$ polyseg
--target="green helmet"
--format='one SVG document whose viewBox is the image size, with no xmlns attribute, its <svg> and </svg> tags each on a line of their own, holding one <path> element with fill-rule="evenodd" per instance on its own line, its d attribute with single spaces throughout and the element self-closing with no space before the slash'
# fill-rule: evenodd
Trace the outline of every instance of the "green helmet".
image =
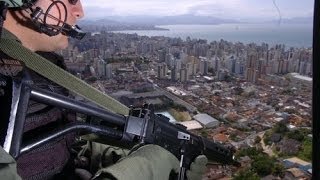
<svg viewBox="0 0 320 180">
<path fill-rule="evenodd" d="M 37 0 L 0 0 L 1 1 L 3 1 L 9 4 L 8 8 L 9 7 L 10 8 L 14 8 L 25 7 L 29 4 L 34 2 Z"/>
</svg>

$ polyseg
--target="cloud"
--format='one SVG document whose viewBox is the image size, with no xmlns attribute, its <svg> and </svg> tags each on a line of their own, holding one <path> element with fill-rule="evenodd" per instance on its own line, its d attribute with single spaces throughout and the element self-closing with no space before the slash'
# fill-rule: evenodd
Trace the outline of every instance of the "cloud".
<svg viewBox="0 0 320 180">
<path fill-rule="evenodd" d="M 91 6 L 86 6 L 88 7 L 84 7 L 85 17 L 87 19 L 91 19 L 104 17 L 108 16 L 114 12 L 115 11 L 114 8 L 108 7 Z"/>
<path fill-rule="evenodd" d="M 273 3 L 273 0 L 117 0 L 119 1 L 111 0 L 87 0 L 82 2 L 86 13 L 88 17 L 119 16 L 132 16 L 137 15 L 160 16 L 166 16 L 187 14 L 204 15 L 227 18 L 238 19 L 273 19 L 278 17 L 278 13 L 276 8 Z M 284 18 L 287 18 L 303 16 L 309 16 L 313 14 L 313 0 L 275 0 Z"/>
</svg>

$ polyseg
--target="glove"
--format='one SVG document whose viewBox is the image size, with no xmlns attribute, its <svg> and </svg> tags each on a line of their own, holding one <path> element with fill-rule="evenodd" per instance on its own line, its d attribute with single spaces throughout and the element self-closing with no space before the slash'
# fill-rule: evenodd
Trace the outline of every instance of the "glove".
<svg viewBox="0 0 320 180">
<path fill-rule="evenodd" d="M 204 155 L 199 155 L 199 156 L 195 158 L 195 160 L 191 163 L 190 167 L 190 171 L 189 169 L 186 174 L 188 180 L 201 180 L 204 173 L 206 169 L 206 165 L 208 162 L 208 160 L 206 156 Z"/>
<path fill-rule="evenodd" d="M 156 145 L 146 145 L 139 148 L 126 157 L 118 161 L 118 163 L 106 168 L 99 170 L 94 178 L 95 179 L 101 179 L 106 178 L 122 180 L 136 180 L 134 179 L 143 180 L 168 180 L 170 175 L 172 171 L 177 173 L 179 170 L 179 162 L 177 158 L 173 154 L 161 147 Z"/>
<path fill-rule="evenodd" d="M 84 165 L 79 166 L 79 168 L 83 168 L 87 169 L 88 167 L 86 166 L 90 166 L 90 172 L 97 172 L 99 169 L 108 167 L 109 166 L 114 164 L 120 159 L 128 155 L 129 151 L 129 150 L 113 146 L 88 141 L 87 145 L 83 147 L 81 151 L 78 154 L 78 158 L 77 158 L 80 163 L 83 158 L 86 159 L 90 158 L 90 160 L 86 160 L 88 164 L 90 161 L 90 164 Z"/>
<path fill-rule="evenodd" d="M 16 163 L 14 159 L 8 154 L 4 151 L 2 147 L 0 145 L 0 175 L 1 179 L 12 180 L 21 180 L 21 178 L 17 173 Z"/>
</svg>

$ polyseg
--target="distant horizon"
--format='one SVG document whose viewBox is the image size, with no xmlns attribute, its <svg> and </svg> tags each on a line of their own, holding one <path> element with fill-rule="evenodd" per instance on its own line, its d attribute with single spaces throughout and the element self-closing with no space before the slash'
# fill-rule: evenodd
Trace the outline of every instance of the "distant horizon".
<svg viewBox="0 0 320 180">
<path fill-rule="evenodd" d="M 225 23 L 258 23 L 256 24 L 263 23 L 272 23 L 276 22 L 285 23 L 313 23 L 313 16 L 304 16 L 288 18 L 283 18 L 264 20 L 244 20 L 240 21 L 235 19 L 229 19 L 211 16 L 205 15 L 204 15 L 203 15 L 181 14 L 183 15 L 169 16 L 157 16 L 147 15 L 125 16 L 107 16 L 96 18 L 85 18 L 81 20 L 82 22 L 89 21 L 100 21 L 107 20 L 117 22 L 129 23 L 133 23 L 138 22 L 137 24 L 141 23 L 142 22 L 150 22 L 155 21 L 155 23 L 151 23 L 151 24 L 156 25 L 163 25 L 163 23 L 157 24 L 156 22 L 160 19 L 162 20 L 168 18 L 174 18 L 188 16 L 196 18 L 210 18 L 214 19 L 221 20 L 218 24 Z M 175 25 L 173 24 L 164 24 L 167 25 Z M 196 22 L 199 23 L 198 19 Z M 189 23 L 187 24 L 191 24 L 193 23 Z M 197 24 L 192 24 L 195 25 Z"/>
<path fill-rule="evenodd" d="M 296 17 L 309 17 L 313 16 L 314 0 L 263 0 L 265 1 L 257 0 L 196 0 L 198 1 L 190 0 L 127 0 L 116 1 L 110 0 L 94 0 L 90 1 L 84 1 L 82 2 L 86 17 L 89 19 L 97 19 L 109 16 L 120 16 L 124 17 L 141 16 L 152 16 L 156 17 L 173 16 L 178 16 L 186 14 L 217 17 L 225 19 L 233 19 L 239 21 L 268 21 L 281 18 L 284 19 L 288 19 Z"/>
</svg>

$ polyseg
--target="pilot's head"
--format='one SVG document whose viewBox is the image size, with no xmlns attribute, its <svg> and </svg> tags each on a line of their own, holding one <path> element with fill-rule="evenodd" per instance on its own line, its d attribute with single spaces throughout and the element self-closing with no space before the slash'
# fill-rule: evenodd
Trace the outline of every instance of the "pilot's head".
<svg viewBox="0 0 320 180">
<path fill-rule="evenodd" d="M 82 18 L 84 14 L 80 0 L 0 0 L 0 1 L 4 1 L 9 4 L 9 8 L 6 19 L 3 27 L 19 38 L 23 45 L 33 51 L 54 51 L 66 48 L 68 45 L 68 37 L 80 39 L 85 35 L 76 25 L 78 19 Z"/>
</svg>

